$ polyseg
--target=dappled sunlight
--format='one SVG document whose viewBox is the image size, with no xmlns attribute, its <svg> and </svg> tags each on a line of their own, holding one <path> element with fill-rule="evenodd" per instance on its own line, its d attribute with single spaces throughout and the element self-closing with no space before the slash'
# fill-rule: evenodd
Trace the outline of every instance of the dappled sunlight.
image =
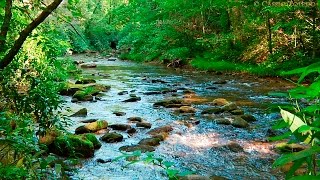
<svg viewBox="0 0 320 180">
<path fill-rule="evenodd" d="M 261 154 L 276 154 L 273 150 L 274 145 L 271 143 L 267 142 L 251 141 L 244 141 L 243 140 L 242 145 L 246 152 L 252 153 L 257 152 Z"/>
<path fill-rule="evenodd" d="M 216 133 L 206 133 L 204 134 L 192 134 L 182 135 L 174 134 L 169 137 L 166 142 L 173 145 L 177 144 L 181 144 L 182 145 L 187 146 L 193 149 L 202 149 L 202 148 L 206 149 L 210 148 L 214 145 L 218 144 L 219 142 L 219 135 Z"/>
</svg>

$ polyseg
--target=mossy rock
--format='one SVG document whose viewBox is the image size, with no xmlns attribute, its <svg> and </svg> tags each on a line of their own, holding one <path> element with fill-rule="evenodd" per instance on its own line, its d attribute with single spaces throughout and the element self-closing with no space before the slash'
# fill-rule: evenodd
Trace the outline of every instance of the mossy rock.
<svg viewBox="0 0 320 180">
<path fill-rule="evenodd" d="M 146 139 L 142 139 L 138 144 L 143 145 L 152 146 L 156 146 L 160 145 L 160 143 L 161 139 L 159 138 L 144 138 Z"/>
<path fill-rule="evenodd" d="M 102 145 L 101 146 L 101 142 L 97 139 L 95 135 L 91 133 L 83 135 L 90 141 L 93 143 L 94 149 L 100 149 Z"/>
<path fill-rule="evenodd" d="M 187 106 L 190 104 L 186 104 L 182 99 L 167 99 L 169 100 L 165 100 L 159 101 L 153 104 L 155 105 L 152 106 L 157 107 L 162 107 L 160 106 L 167 108 L 178 108 L 183 106 Z"/>
<path fill-rule="evenodd" d="M 201 114 L 219 114 L 224 112 L 225 111 L 221 108 L 217 108 L 215 107 L 213 108 L 209 108 L 202 111 Z"/>
<path fill-rule="evenodd" d="M 93 101 L 93 97 L 91 93 L 92 92 L 82 91 L 84 90 L 80 90 L 78 91 L 74 94 L 72 98 L 75 99 L 77 99 L 79 101 Z"/>
<path fill-rule="evenodd" d="M 172 126 L 168 125 L 166 126 L 164 126 L 153 129 L 148 132 L 148 134 L 153 135 L 153 136 L 165 133 L 169 133 L 169 132 L 173 131 L 173 130 Z"/>
<path fill-rule="evenodd" d="M 138 150 L 142 152 L 142 153 L 155 151 L 155 148 L 153 146 L 143 145 L 132 145 L 130 146 L 123 146 L 119 148 L 120 151 L 131 152 L 138 151 Z"/>
<path fill-rule="evenodd" d="M 254 122 L 258 120 L 252 115 L 246 114 L 244 115 L 243 115 L 240 117 L 248 122 Z"/>
<path fill-rule="evenodd" d="M 121 142 L 123 140 L 123 136 L 120 134 L 116 133 L 112 132 L 114 133 L 107 133 L 101 137 L 101 140 L 105 142 L 110 143 Z"/>
<path fill-rule="evenodd" d="M 49 149 L 54 153 L 60 156 L 67 157 L 90 158 L 89 157 L 94 157 L 95 144 L 97 149 L 98 146 L 96 140 L 94 140 L 93 136 L 89 135 L 87 138 L 87 135 L 64 135 L 56 138 L 54 142 Z"/>
<path fill-rule="evenodd" d="M 229 103 L 226 99 L 222 98 L 218 98 L 214 100 L 213 99 L 213 103 L 212 101 L 213 105 L 222 106 L 229 104 Z"/>
<path fill-rule="evenodd" d="M 108 127 L 108 122 L 103 120 L 98 120 L 100 121 L 91 122 L 93 123 L 88 123 L 85 125 L 81 126 L 77 128 L 76 127 L 75 134 L 79 134 L 90 133 L 96 132 L 100 130 L 104 129 Z"/>
<path fill-rule="evenodd" d="M 80 109 L 76 112 L 69 116 L 72 117 L 83 117 L 87 116 L 88 111 L 87 110 L 86 108 L 82 108 Z"/>
<path fill-rule="evenodd" d="M 84 79 L 80 79 L 75 82 L 75 84 L 89 84 L 96 83 L 96 80 L 88 78 L 82 78 Z"/>
<path fill-rule="evenodd" d="M 249 127 L 249 123 L 240 117 L 236 117 L 232 120 L 231 125 L 238 128 L 247 128 Z"/>
<path fill-rule="evenodd" d="M 275 148 L 281 152 L 287 153 L 288 152 L 298 152 L 304 150 L 308 148 L 308 146 L 294 143 L 290 144 L 286 143 L 279 143 L 277 144 L 276 144 Z"/>
</svg>

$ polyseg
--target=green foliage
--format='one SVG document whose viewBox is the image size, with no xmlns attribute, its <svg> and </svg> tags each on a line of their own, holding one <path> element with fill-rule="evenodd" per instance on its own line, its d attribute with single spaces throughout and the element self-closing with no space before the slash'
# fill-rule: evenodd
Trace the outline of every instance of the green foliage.
<svg viewBox="0 0 320 180">
<path fill-rule="evenodd" d="M 302 166 L 303 164 L 307 164 L 307 175 L 313 175 L 312 179 L 319 174 L 318 169 L 318 155 L 320 152 L 319 140 L 320 130 L 320 101 L 319 103 L 320 91 L 319 70 L 320 66 L 318 62 L 307 67 L 303 68 L 296 69 L 286 73 L 287 74 L 301 74 L 301 75 L 298 81 L 297 87 L 288 91 L 289 96 L 292 104 L 291 112 L 285 110 L 281 110 L 281 114 L 283 119 L 285 123 L 284 125 L 289 128 L 290 132 L 285 135 L 274 138 L 275 140 L 279 140 L 291 136 L 293 139 L 289 142 L 302 142 L 310 147 L 300 152 L 285 154 L 275 161 L 274 165 L 275 167 L 284 165 L 292 161 L 294 164 L 291 169 L 287 174 L 287 178 L 291 178 L 296 170 Z M 300 84 L 307 77 L 315 72 L 317 73 L 315 81 L 308 85 L 304 85 Z M 303 103 L 303 100 L 307 101 L 307 104 Z M 284 126 L 279 126 L 275 128 L 281 128 Z M 288 94 L 283 94 L 286 96 Z"/>
<path fill-rule="evenodd" d="M 174 168 L 174 163 L 172 162 L 166 161 L 165 162 L 163 158 L 159 158 L 155 157 L 154 153 L 150 152 L 145 154 L 145 156 L 140 152 L 142 151 L 135 151 L 131 153 L 128 153 L 120 152 L 124 155 L 119 156 L 113 160 L 113 162 L 118 161 L 121 159 L 137 159 L 132 161 L 125 166 L 127 166 L 131 165 L 135 163 L 142 162 L 154 165 L 160 167 L 164 169 L 167 175 L 170 180 L 177 180 L 181 177 L 189 175 L 196 173 L 192 171 L 181 171 L 177 169 Z"/>
</svg>

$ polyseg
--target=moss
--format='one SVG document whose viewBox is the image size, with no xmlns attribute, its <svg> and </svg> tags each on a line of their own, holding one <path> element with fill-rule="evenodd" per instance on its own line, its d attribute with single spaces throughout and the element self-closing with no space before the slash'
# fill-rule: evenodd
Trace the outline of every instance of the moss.
<svg viewBox="0 0 320 180">
<path fill-rule="evenodd" d="M 93 143 L 94 147 L 94 149 L 98 149 L 102 146 L 100 142 L 96 137 L 94 134 L 88 133 L 90 134 L 87 134 L 83 135 L 87 138 L 86 139 Z"/>
<path fill-rule="evenodd" d="M 52 149 L 55 154 L 66 157 L 84 157 L 82 158 L 92 157 L 94 154 L 94 145 L 86 136 L 76 135 L 66 135 L 56 138 L 56 139 L 53 144 L 53 149 Z M 94 138 L 90 137 L 91 141 L 92 140 Z"/>
</svg>

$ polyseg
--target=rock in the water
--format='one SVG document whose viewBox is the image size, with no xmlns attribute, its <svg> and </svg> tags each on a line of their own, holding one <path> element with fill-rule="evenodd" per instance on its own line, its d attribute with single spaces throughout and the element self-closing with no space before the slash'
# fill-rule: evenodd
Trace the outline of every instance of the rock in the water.
<svg viewBox="0 0 320 180">
<path fill-rule="evenodd" d="M 141 97 L 132 97 L 128 99 L 123 101 L 124 102 L 136 102 L 141 100 Z"/>
<path fill-rule="evenodd" d="M 219 118 L 214 120 L 217 124 L 230 125 L 231 123 L 232 122 L 228 119 L 224 118 Z"/>
<path fill-rule="evenodd" d="M 81 126 L 77 128 L 76 127 L 75 134 L 80 134 L 96 132 L 100 130 L 104 129 L 108 127 L 108 125 L 107 121 L 99 120 L 101 121 L 98 121 L 86 124 L 86 125 Z"/>
<path fill-rule="evenodd" d="M 246 115 L 242 115 L 241 118 L 248 122 L 253 122 L 257 121 L 255 117 L 253 115 L 245 114 Z"/>
<path fill-rule="evenodd" d="M 243 115 L 244 113 L 244 111 L 240 109 L 237 109 L 229 112 L 233 115 Z"/>
<path fill-rule="evenodd" d="M 136 127 L 141 127 L 150 129 L 152 126 L 152 124 L 148 122 L 137 122 L 136 125 Z"/>
<path fill-rule="evenodd" d="M 150 152 L 155 151 L 155 148 L 153 146 L 143 145 L 134 145 L 130 146 L 123 146 L 118 149 L 121 151 L 132 152 L 140 150 L 140 151 L 144 153 L 146 152 Z"/>
<path fill-rule="evenodd" d="M 124 112 L 113 112 L 113 114 L 115 114 L 117 116 L 125 116 L 127 114 Z"/>
<path fill-rule="evenodd" d="M 96 160 L 98 163 L 102 163 L 103 164 L 108 163 L 113 161 L 110 159 L 105 160 L 100 158 Z"/>
<path fill-rule="evenodd" d="M 94 134 L 89 133 L 89 134 L 82 135 L 86 137 L 86 139 L 87 139 L 91 142 L 93 143 L 94 149 L 100 149 L 102 145 L 101 144 L 99 140 L 98 140 Z"/>
<path fill-rule="evenodd" d="M 148 92 L 142 93 L 145 95 L 155 95 L 162 94 L 162 92 L 158 91 L 150 91 L 152 92 Z"/>
<path fill-rule="evenodd" d="M 131 128 L 126 131 L 128 134 L 132 134 L 136 133 L 137 130 L 135 128 Z"/>
<path fill-rule="evenodd" d="M 240 117 L 236 117 L 232 120 L 231 125 L 238 128 L 247 128 L 249 127 L 249 123 Z"/>
<path fill-rule="evenodd" d="M 72 117 L 83 117 L 87 116 L 87 114 L 88 112 L 86 108 L 81 108 L 83 109 L 80 109 L 76 112 L 69 116 Z"/>
<path fill-rule="evenodd" d="M 151 80 L 151 83 L 163 83 L 161 84 L 168 83 L 166 81 L 159 79 L 155 79 Z"/>
<path fill-rule="evenodd" d="M 117 94 L 119 95 L 124 95 L 130 93 L 127 91 L 122 91 Z"/>
<path fill-rule="evenodd" d="M 80 101 L 76 98 L 72 98 L 71 101 L 73 103 L 79 102 Z"/>
<path fill-rule="evenodd" d="M 227 84 L 227 81 L 225 80 L 219 80 L 217 81 L 211 83 L 213 84 Z"/>
<path fill-rule="evenodd" d="M 178 177 L 178 180 L 213 180 L 209 177 L 198 175 L 186 175 L 188 176 L 184 176 Z"/>
<path fill-rule="evenodd" d="M 179 99 L 172 99 L 168 100 L 165 100 L 154 103 L 154 105 L 152 106 L 156 107 L 160 107 L 162 106 L 166 108 L 180 108 L 182 106 L 187 106 L 190 104 L 186 104 L 183 100 Z"/>
<path fill-rule="evenodd" d="M 210 90 L 214 90 L 218 88 L 214 86 L 208 86 L 210 87 L 206 87 L 206 89 Z"/>
<path fill-rule="evenodd" d="M 142 139 L 138 144 L 143 145 L 152 146 L 156 146 L 160 145 L 160 143 L 161 139 L 157 138 L 144 138 L 146 139 Z"/>
<path fill-rule="evenodd" d="M 244 152 L 244 151 L 243 147 L 239 144 L 235 142 L 231 142 L 227 144 L 226 147 L 227 148 L 232 151 L 237 153 L 238 152 Z"/>
<path fill-rule="evenodd" d="M 132 128 L 130 127 L 132 126 L 125 124 L 113 124 L 108 126 L 114 130 L 126 131 Z"/>
<path fill-rule="evenodd" d="M 123 136 L 120 134 L 116 133 L 112 132 L 114 133 L 107 133 L 101 137 L 101 140 L 105 142 L 110 143 L 121 142 L 123 140 Z"/>
<path fill-rule="evenodd" d="M 195 113 L 196 111 L 196 109 L 192 107 L 188 106 L 181 106 L 177 111 L 177 112 L 182 113 Z"/>
<path fill-rule="evenodd" d="M 148 132 L 148 134 L 152 135 L 156 135 L 164 133 L 168 133 L 172 131 L 173 131 L 173 130 L 172 126 L 168 125 L 166 126 L 164 126 L 153 129 Z"/>
<path fill-rule="evenodd" d="M 106 60 L 108 61 L 116 61 L 117 59 L 118 58 L 111 57 Z"/>
<path fill-rule="evenodd" d="M 224 112 L 225 111 L 220 108 L 213 107 L 215 108 L 209 108 L 202 111 L 201 114 L 219 114 Z"/>
<path fill-rule="evenodd" d="M 61 156 L 66 157 L 75 157 L 86 158 L 93 157 L 95 148 L 96 147 L 97 149 L 99 146 L 97 143 L 95 147 L 95 145 L 93 144 L 98 142 L 97 141 L 94 135 L 90 136 L 86 135 L 64 135 L 56 138 L 52 145 L 51 144 L 49 150 L 54 153 Z M 91 142 L 94 138 L 94 143 L 92 142 Z"/>
<path fill-rule="evenodd" d="M 87 78 L 83 79 L 81 79 L 76 81 L 75 84 L 87 84 L 96 83 L 96 80 Z"/>
<path fill-rule="evenodd" d="M 83 120 L 80 122 L 85 123 L 92 123 L 97 121 L 97 119 L 89 119 L 87 120 Z"/>
<path fill-rule="evenodd" d="M 92 63 L 88 63 L 84 64 L 81 64 L 80 67 L 83 68 L 95 68 L 98 66 L 96 64 Z"/>
<path fill-rule="evenodd" d="M 213 103 L 212 101 L 213 105 L 222 106 L 229 104 L 229 101 L 225 100 L 227 99 L 222 98 L 218 98 L 214 100 L 213 99 Z"/>
<path fill-rule="evenodd" d="M 127 119 L 129 120 L 127 121 L 134 122 L 141 122 L 144 120 L 140 117 L 131 117 Z"/>
<path fill-rule="evenodd" d="M 238 106 L 234 103 L 229 103 L 225 105 L 221 108 L 223 111 L 227 111 L 228 112 L 233 111 L 238 109 Z"/>
</svg>

